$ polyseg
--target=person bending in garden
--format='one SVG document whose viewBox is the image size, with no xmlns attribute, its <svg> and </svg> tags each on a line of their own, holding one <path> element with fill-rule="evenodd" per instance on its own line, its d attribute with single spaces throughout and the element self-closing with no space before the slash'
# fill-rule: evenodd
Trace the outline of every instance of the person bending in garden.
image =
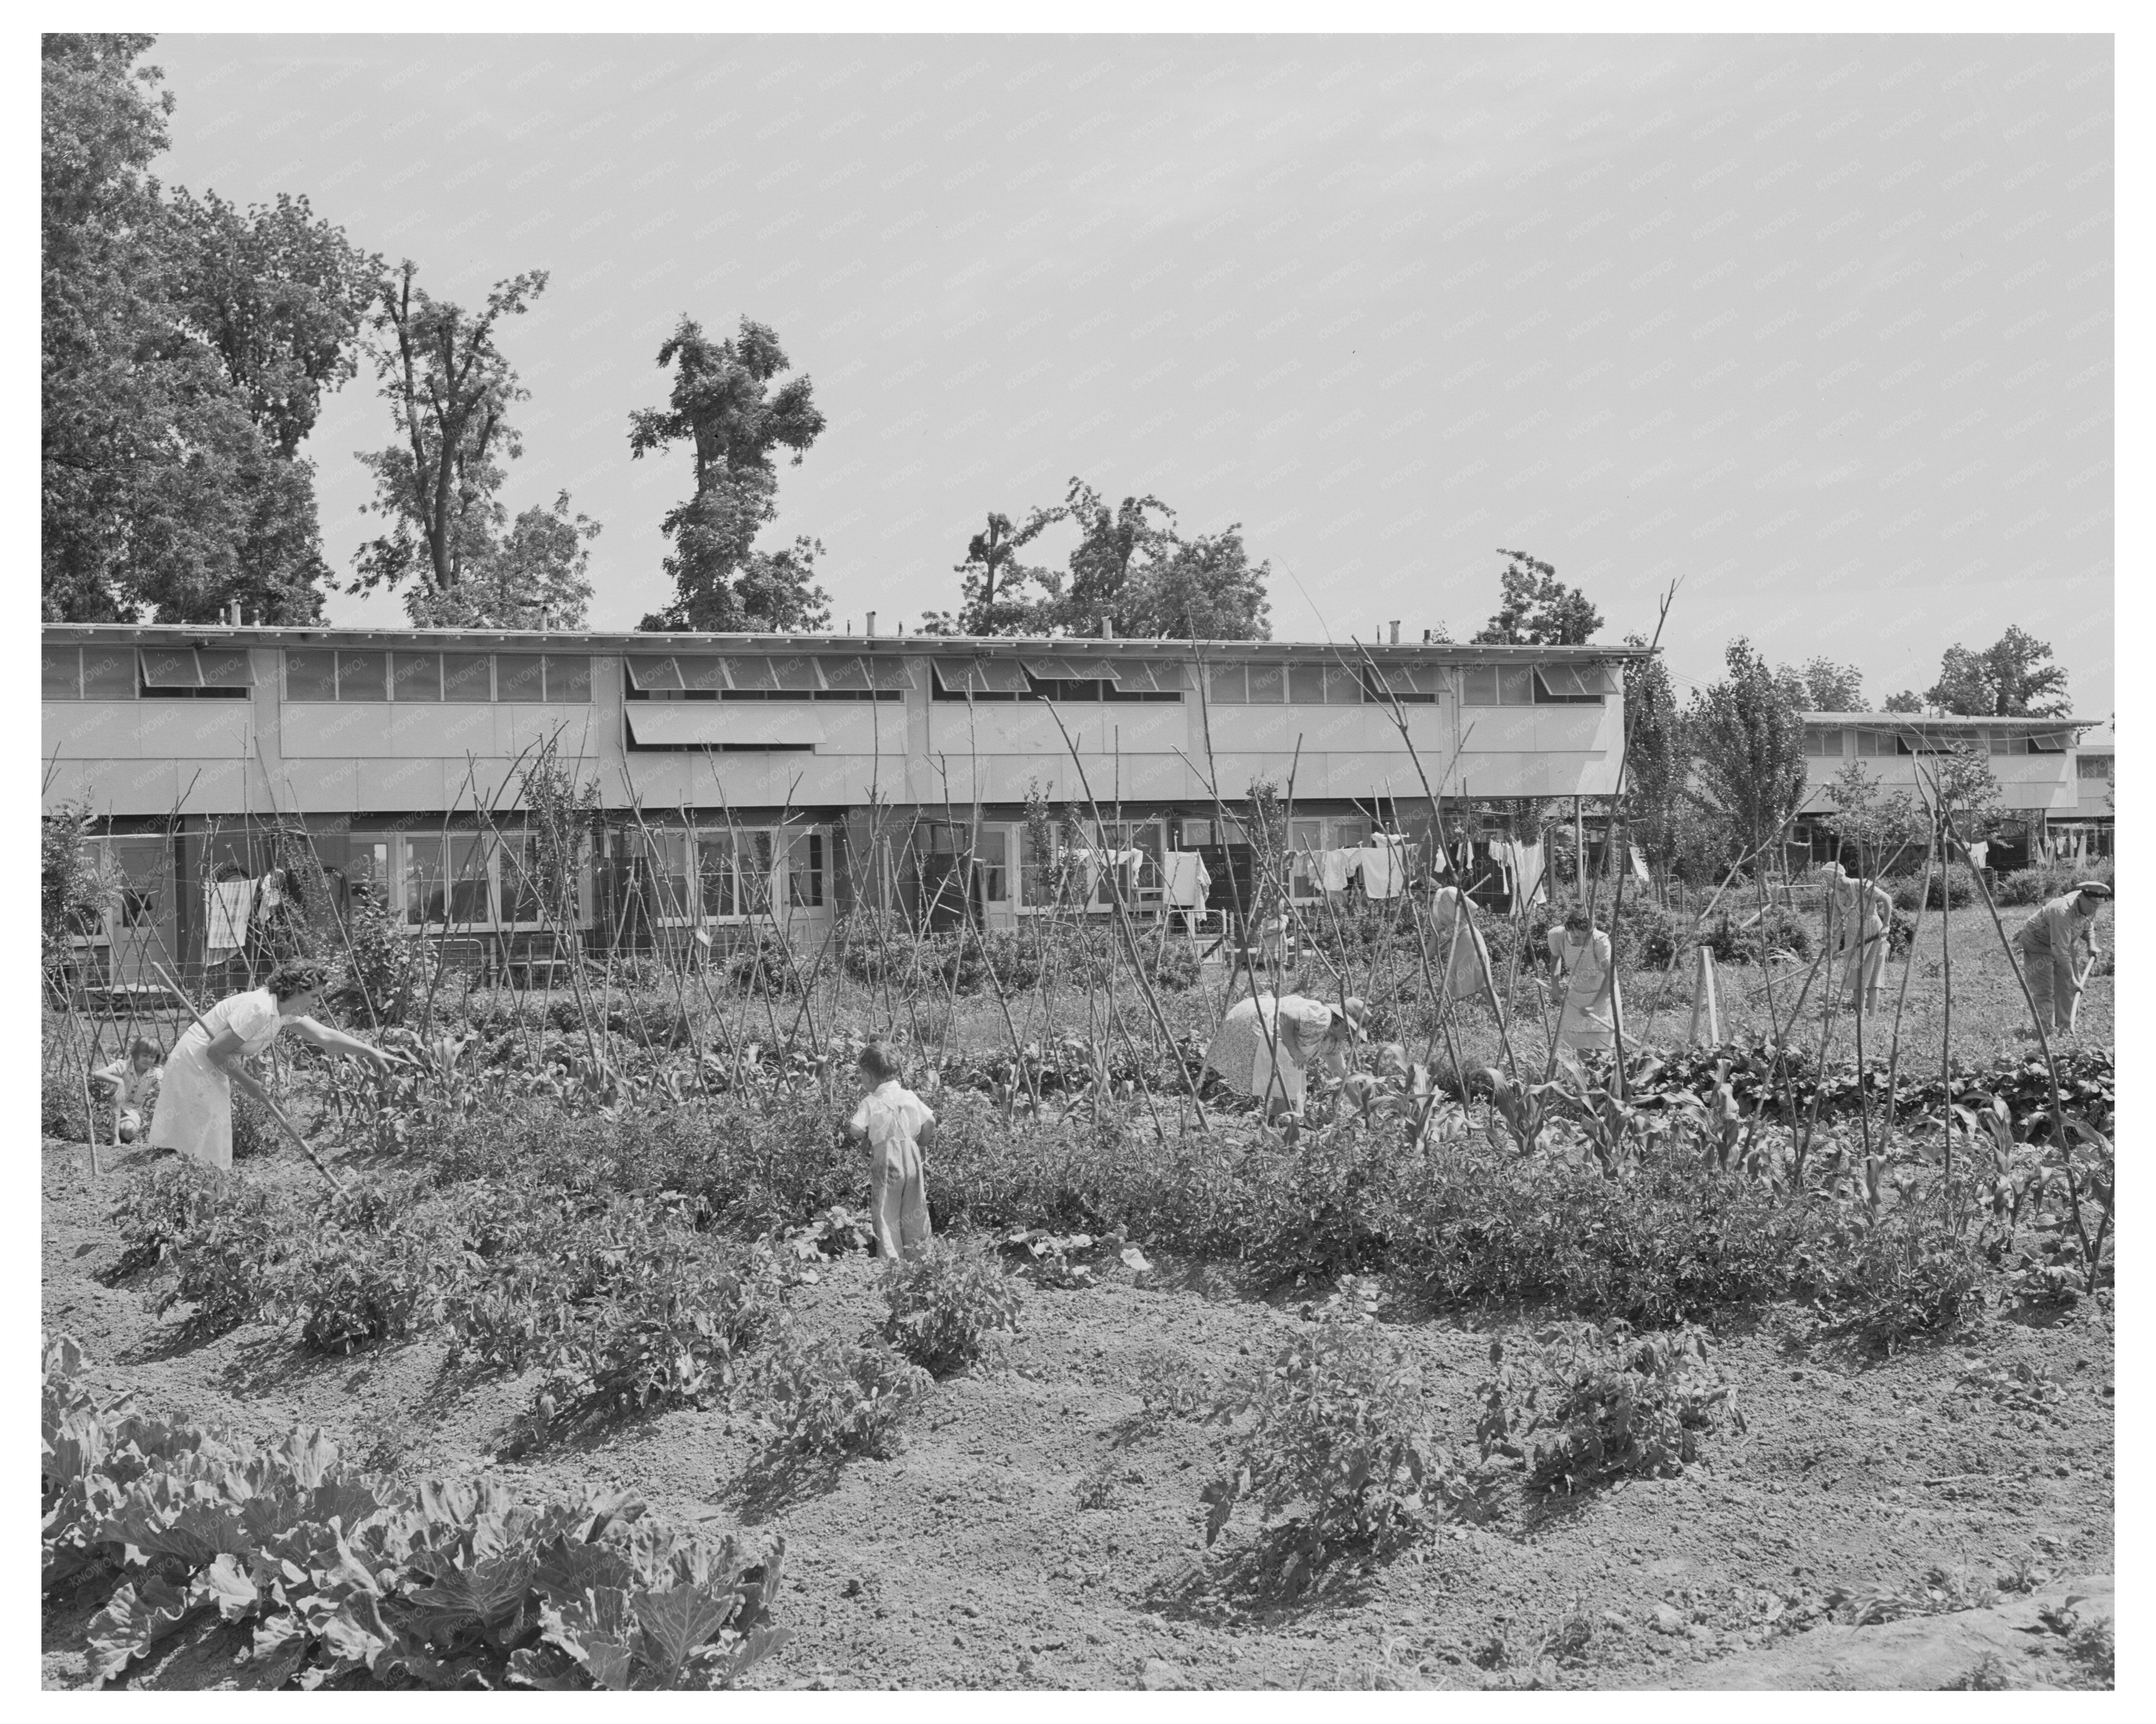
<svg viewBox="0 0 2156 1724">
<path fill-rule="evenodd" d="M 324 967 L 311 959 L 290 959 L 276 966 L 262 988 L 233 994 L 213 1005 L 182 1035 L 167 1064 L 147 1139 L 154 1149 L 178 1152 L 225 1171 L 232 1167 L 234 1082 L 267 1106 L 275 1106 L 264 1085 L 246 1069 L 244 1060 L 264 1052 L 286 1026 L 324 1050 L 354 1054 L 386 1071 L 397 1063 L 393 1057 L 357 1038 L 321 1024 L 310 1015 L 327 983 Z"/>
<path fill-rule="evenodd" d="M 2092 880 L 2042 905 L 2013 936 L 2039 1024 L 2046 1035 L 2071 1032 L 2076 1028 L 2075 1008 L 2099 952 L 2094 939 L 2094 920 L 2102 906 L 2113 896 L 2111 886 Z M 2076 947 L 2086 948 L 2089 962 L 2087 967 L 2076 967 Z"/>
<path fill-rule="evenodd" d="M 1820 870 L 1834 895 L 1832 921 L 1836 937 L 1835 953 L 1846 956 L 1844 979 L 1850 990 L 1850 1008 L 1869 1015 L 1876 1011 L 1879 989 L 1882 980 L 1893 914 L 1892 900 L 1875 881 L 1870 885 L 1847 873 L 1838 862 L 1829 862 Z"/>
<path fill-rule="evenodd" d="M 136 1038 L 126 1058 L 115 1060 L 91 1073 L 92 1085 L 101 1092 L 110 1088 L 116 1109 L 117 1138 L 122 1143 L 132 1143 L 142 1132 L 147 1112 L 151 1109 L 162 1075 L 158 1047 L 147 1039 Z"/>
<path fill-rule="evenodd" d="M 1308 1067 L 1316 1060 L 1336 1068 L 1344 1067 L 1346 1053 L 1360 1035 L 1366 1009 L 1361 999 L 1349 998 L 1339 1008 L 1299 994 L 1260 996 L 1240 1001 L 1227 1012 L 1208 1049 L 1207 1063 L 1234 1091 L 1262 1100 L 1268 1120 L 1282 1111 L 1300 1115 L 1305 1104 Z"/>
<path fill-rule="evenodd" d="M 880 1044 L 872 1042 L 862 1049 L 857 1064 L 867 1087 L 857 1109 L 843 1129 L 850 1141 L 865 1141 L 870 1147 L 870 1217 L 878 1255 L 887 1259 L 917 1257 L 927 1249 L 933 1236 L 926 1197 L 923 1149 L 934 1139 L 936 1116 L 918 1095 L 903 1085 L 901 1065 Z"/>
<path fill-rule="evenodd" d="M 1614 1051 L 1615 1044 L 1618 985 L 1611 940 L 1584 906 L 1575 905 L 1567 911 L 1562 927 L 1549 930 L 1545 941 L 1551 963 L 1553 991 L 1561 1008 L 1557 1039 L 1559 1058 L 1575 1066 L 1581 1050 Z"/>
</svg>

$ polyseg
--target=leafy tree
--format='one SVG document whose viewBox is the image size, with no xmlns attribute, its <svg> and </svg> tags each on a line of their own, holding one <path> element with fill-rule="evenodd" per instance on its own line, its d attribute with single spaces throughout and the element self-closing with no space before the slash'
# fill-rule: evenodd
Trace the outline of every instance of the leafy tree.
<svg viewBox="0 0 2156 1724">
<path fill-rule="evenodd" d="M 1950 714 L 1985 716 L 2064 716 L 2069 712 L 2065 668 L 2050 664 L 2051 649 L 2017 626 L 2010 626 L 1997 643 L 1978 653 L 1956 644 L 1943 654 L 1940 677 L 1925 697 L 1934 707 Z"/>
<path fill-rule="evenodd" d="M 1798 674 L 1804 685 L 1807 710 L 1835 712 L 1858 712 L 1865 711 L 1861 673 L 1855 665 L 1838 664 L 1823 656 L 1815 656 Z"/>
<path fill-rule="evenodd" d="M 1695 693 L 1685 724 L 1691 759 L 1687 794 L 1717 830 L 1727 854 L 1725 863 L 1763 850 L 1800 807 L 1807 788 L 1801 717 L 1804 689 L 1793 671 L 1774 670 L 1741 637 L 1726 649 L 1727 679 Z"/>
<path fill-rule="evenodd" d="M 496 495 L 504 479 L 501 462 L 521 455 L 521 440 L 508 422 L 509 408 L 528 396 L 495 340 L 502 320 L 523 314 L 547 287 L 547 271 L 531 271 L 496 283 L 477 316 L 415 286 L 417 265 L 408 259 L 374 288 L 367 346 L 399 442 L 359 458 L 376 475 L 376 498 L 369 508 L 390 523 L 389 531 L 360 547 L 352 591 L 395 588 L 408 577 L 446 594 L 490 553 L 504 512 Z"/>
<path fill-rule="evenodd" d="M 1682 804 L 1687 767 L 1684 721 L 1666 666 L 1659 655 L 1627 661 L 1624 674 L 1624 698 L 1626 729 L 1626 799 L 1630 811 L 1629 826 L 1647 855 L 1666 864 L 1674 859 L 1677 847 L 1677 814 Z M 1648 642 L 1635 634 L 1625 638 L 1628 646 L 1645 647 Z"/>
<path fill-rule="evenodd" d="M 993 514 L 957 570 L 964 578 L 960 611 L 927 614 L 932 633 L 1098 634 L 1105 625 L 1125 638 L 1265 639 L 1269 636 L 1268 563 L 1250 564 L 1238 522 L 1217 533 L 1185 539 L 1175 531 L 1175 511 L 1153 496 L 1127 496 L 1114 505 L 1081 478 L 1073 477 L 1062 505 L 1034 510 L 1022 527 L 1013 529 L 1008 517 Z M 1078 527 L 1079 539 L 1062 573 L 1019 563 L 1016 553 L 1051 524 L 1068 521 Z"/>
<path fill-rule="evenodd" d="M 571 629 L 584 628 L 593 587 L 587 576 L 590 555 L 588 544 L 599 534 L 600 525 L 570 511 L 569 494 L 563 490 L 550 508 L 536 505 L 522 511 L 499 541 L 489 544 L 470 564 L 462 579 L 446 590 L 422 581 L 407 588 L 403 603 L 413 624 L 421 627 L 517 629 L 546 627 Z"/>
<path fill-rule="evenodd" d="M 1891 695 L 1886 700 L 1884 709 L 1887 712 L 1914 715 L 1922 713 L 1923 706 L 1922 698 L 1912 690 L 1904 690 Z"/>
<path fill-rule="evenodd" d="M 715 343 L 685 314 L 658 355 L 659 366 L 675 367 L 668 408 L 634 412 L 629 436 L 634 458 L 687 440 L 694 454 L 694 491 L 665 517 L 664 530 L 675 548 L 665 564 L 675 585 L 675 599 L 666 610 L 646 617 L 640 626 L 651 629 L 732 632 L 752 626 L 788 631 L 828 623 L 829 598 L 809 581 L 816 547 L 808 541 L 759 559 L 752 549 L 755 536 L 776 516 L 775 451 L 788 448 L 796 465 L 826 425 L 806 375 L 770 386 L 790 366 L 773 330 L 743 316 L 736 336 Z"/>
<path fill-rule="evenodd" d="M 1509 561 L 1502 576 L 1501 607 L 1487 624 L 1472 638 L 1472 644 L 1506 645 L 1573 645 L 1586 644 L 1604 622 L 1603 616 L 1583 593 L 1556 580 L 1554 567 L 1523 552 L 1498 550 Z"/>
<path fill-rule="evenodd" d="M 1036 509 L 1023 527 L 1014 527 L 1009 516 L 998 512 L 988 513 L 983 531 L 972 536 L 964 561 L 952 570 L 962 577 L 961 601 L 957 612 L 924 612 L 922 632 L 937 635 L 997 636 L 1050 632 L 1043 608 L 1060 593 L 1060 578 L 1046 570 L 1028 566 L 1019 561 L 1019 553 L 1057 517 L 1053 513 Z"/>
<path fill-rule="evenodd" d="M 1831 824 L 1837 838 L 1861 851 L 1866 869 L 1874 874 L 1887 872 L 1911 851 L 1921 852 L 1929 834 L 1923 811 L 1907 792 L 1887 793 L 1860 759 L 1851 759 L 1833 777 L 1828 788 L 1835 808 Z"/>
<path fill-rule="evenodd" d="M 311 465 L 296 456 L 322 393 L 348 377 L 362 259 L 299 199 L 240 213 L 215 198 L 165 199 L 148 167 L 164 146 L 173 100 L 154 67 L 135 68 L 152 37 L 54 34 L 43 39 L 42 581 L 45 615 L 61 620 L 211 620 L 237 597 L 269 621 L 309 621 L 319 616 L 324 581 Z"/>
<path fill-rule="evenodd" d="M 1250 564 L 1238 522 L 1216 534 L 1174 541 L 1167 555 L 1147 568 L 1145 577 L 1118 614 L 1118 635 L 1207 639 L 1265 639 L 1270 638 L 1269 603 L 1265 593 L 1270 563 Z"/>
<path fill-rule="evenodd" d="M 49 972 L 70 954 L 70 936 L 97 932 L 106 910 L 116 897 L 121 883 L 93 834 L 96 818 L 88 803 L 65 801 L 44 817 L 41 823 L 41 942 L 44 961 Z"/>
</svg>

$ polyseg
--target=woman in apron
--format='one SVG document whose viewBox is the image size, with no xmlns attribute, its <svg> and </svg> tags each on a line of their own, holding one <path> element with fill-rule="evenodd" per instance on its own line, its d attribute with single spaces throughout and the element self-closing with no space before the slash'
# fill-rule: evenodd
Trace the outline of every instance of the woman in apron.
<svg viewBox="0 0 2156 1724">
<path fill-rule="evenodd" d="M 1562 1002 L 1558 1034 L 1558 1057 L 1577 1065 L 1577 1054 L 1583 1049 L 1614 1050 L 1618 989 L 1610 935 L 1596 926 L 1586 909 L 1576 906 L 1568 911 L 1563 926 L 1549 930 L 1546 943 L 1552 966 L 1553 988 Z"/>
<path fill-rule="evenodd" d="M 1827 863 L 1821 870 L 1835 895 L 1835 916 L 1838 937 L 1837 953 L 1847 953 L 1844 979 L 1850 990 L 1850 1007 L 1867 1015 L 1875 1013 L 1884 969 L 1893 908 L 1891 896 L 1875 883 L 1867 889 L 1864 882 L 1847 873 L 1839 863 Z"/>
<path fill-rule="evenodd" d="M 1486 996 L 1501 1018 L 1486 946 L 1475 925 L 1469 900 L 1460 886 L 1450 885 L 1437 889 L 1430 900 L 1426 946 L 1433 967 L 1442 975 L 1445 993 L 1454 1001 Z"/>
<path fill-rule="evenodd" d="M 234 1081 L 257 1100 L 270 1106 L 269 1092 L 242 1062 L 266 1050 L 280 1030 L 290 1026 L 304 1039 L 327 1050 L 355 1054 L 387 1071 L 393 1057 L 361 1040 L 321 1024 L 309 1015 L 326 984 L 323 966 L 311 960 L 294 959 L 278 965 L 262 988 L 233 994 L 213 1005 L 182 1034 L 167 1062 L 147 1142 L 153 1149 L 186 1154 L 219 1169 L 230 1170 L 233 1138 L 232 1085 Z"/>
<path fill-rule="evenodd" d="M 1208 1049 L 1207 1063 L 1234 1092 L 1263 1100 L 1268 1119 L 1281 1110 L 1300 1114 L 1305 1103 L 1308 1066 L 1316 1060 L 1334 1069 L 1344 1069 L 1346 1051 L 1362 1033 L 1360 1021 L 1367 1011 L 1361 999 L 1349 998 L 1340 1009 L 1299 994 L 1245 998 L 1229 1008 Z"/>
</svg>

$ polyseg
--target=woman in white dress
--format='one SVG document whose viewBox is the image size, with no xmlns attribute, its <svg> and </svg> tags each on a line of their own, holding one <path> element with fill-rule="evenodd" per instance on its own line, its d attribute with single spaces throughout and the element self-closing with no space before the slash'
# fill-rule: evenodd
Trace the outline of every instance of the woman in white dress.
<svg viewBox="0 0 2156 1724">
<path fill-rule="evenodd" d="M 1308 1066 L 1316 1060 L 1334 1069 L 1344 1069 L 1346 1052 L 1359 1035 L 1366 1008 L 1360 998 L 1349 998 L 1338 1009 L 1303 995 L 1261 996 L 1239 1001 L 1225 1015 L 1208 1049 L 1207 1062 L 1235 1092 L 1263 1100 L 1268 1118 L 1282 1111 L 1301 1114 L 1306 1100 Z"/>
<path fill-rule="evenodd" d="M 1487 948 L 1473 920 L 1470 901 L 1460 886 L 1449 885 L 1434 891 L 1429 903 L 1425 945 L 1433 965 L 1442 972 L 1445 995 L 1455 1000 L 1486 997 L 1496 1011 L 1498 1008 Z"/>
<path fill-rule="evenodd" d="M 279 1032 L 288 1026 L 318 1048 L 359 1055 L 386 1071 L 394 1062 L 392 1056 L 354 1037 L 318 1024 L 310 1014 L 327 983 L 322 965 L 311 960 L 293 959 L 277 965 L 264 987 L 234 994 L 213 1004 L 183 1034 L 167 1061 L 147 1141 L 153 1149 L 183 1153 L 222 1170 L 232 1167 L 232 1085 L 234 1081 L 257 1100 L 271 1106 L 270 1094 L 243 1062 L 268 1048 Z"/>
<path fill-rule="evenodd" d="M 1557 1039 L 1561 1058 L 1584 1049 L 1613 1050 L 1615 1045 L 1618 987 L 1610 936 L 1595 925 L 1586 909 L 1576 906 L 1567 912 L 1563 927 L 1550 929 L 1546 942 L 1552 965 L 1553 990 L 1558 990 L 1562 1005 Z"/>
<path fill-rule="evenodd" d="M 1825 864 L 1820 871 L 1836 896 L 1834 909 L 1837 955 L 1845 954 L 1844 982 L 1850 990 L 1849 1007 L 1868 1015 L 1876 1013 L 1885 966 L 1893 910 L 1892 897 L 1875 882 L 1870 885 L 1851 875 L 1836 861 Z"/>
</svg>

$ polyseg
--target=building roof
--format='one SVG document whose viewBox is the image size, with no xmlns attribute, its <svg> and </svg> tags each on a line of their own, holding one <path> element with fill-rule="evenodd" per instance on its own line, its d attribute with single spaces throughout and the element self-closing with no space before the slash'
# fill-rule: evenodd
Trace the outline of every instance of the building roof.
<svg viewBox="0 0 2156 1724">
<path fill-rule="evenodd" d="M 1849 712 L 1804 711 L 1799 716 L 1807 723 L 1826 725 L 1859 725 L 1915 729 L 1974 730 L 1985 728 L 2019 727 L 2038 731 L 2064 729 L 2086 730 L 2095 727 L 2097 721 L 2064 717 L 1933 715 L 1888 712 Z"/>
<path fill-rule="evenodd" d="M 260 626 L 46 623 L 42 636 L 49 644 L 103 642 L 276 646 L 348 645 L 356 648 L 477 647 L 513 651 L 593 651 L 659 654 L 698 650 L 1007 655 L 1018 653 L 1077 652 L 1088 655 L 1226 659 L 1263 654 L 1295 659 L 1353 659 L 1366 650 L 1378 663 L 1399 659 L 1466 664 L 1496 662 L 1588 663 L 1648 658 L 1650 649 L 1596 644 L 1578 646 L 1478 646 L 1456 643 L 1209 640 L 1081 637 L 970 637 L 921 634 L 716 634 Z"/>
</svg>

